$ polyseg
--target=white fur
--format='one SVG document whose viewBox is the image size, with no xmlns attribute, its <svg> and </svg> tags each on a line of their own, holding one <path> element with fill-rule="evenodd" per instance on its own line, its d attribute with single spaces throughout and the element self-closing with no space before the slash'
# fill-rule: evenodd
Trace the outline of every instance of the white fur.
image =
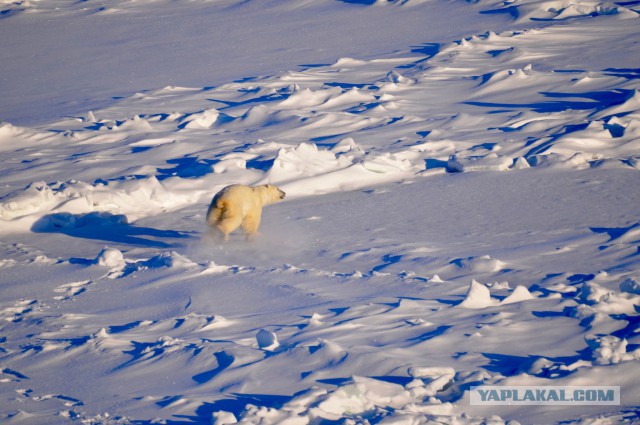
<svg viewBox="0 0 640 425">
<path fill-rule="evenodd" d="M 286 194 L 274 185 L 251 186 L 241 185 L 232 185 L 226 187 L 215 195 L 210 205 L 205 219 L 209 225 L 219 230 L 223 235 L 226 242 L 229 238 L 229 234 L 241 226 L 248 239 L 256 235 L 261 221 L 262 206 L 282 200 Z"/>
</svg>

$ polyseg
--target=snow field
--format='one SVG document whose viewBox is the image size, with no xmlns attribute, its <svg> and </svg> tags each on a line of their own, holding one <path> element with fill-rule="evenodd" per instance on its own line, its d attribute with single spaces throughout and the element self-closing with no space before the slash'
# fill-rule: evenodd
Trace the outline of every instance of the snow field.
<svg viewBox="0 0 640 425">
<path fill-rule="evenodd" d="M 509 14 L 514 19 L 502 28 L 387 56 L 340 59 L 332 63 L 200 88 L 170 86 L 138 92 L 108 106 L 32 127 L 0 123 L 0 158 L 5 167 L 0 179 L 0 403 L 3 423 L 389 424 L 466 423 L 637 423 L 639 400 L 637 365 L 640 355 L 637 327 L 640 298 L 638 186 L 640 99 L 637 70 L 632 63 L 638 52 L 636 5 L 597 2 L 529 1 L 506 4 L 480 1 L 485 14 Z M 230 184 L 278 184 L 287 194 L 285 201 L 266 208 L 260 239 L 250 245 L 234 234 L 229 244 L 220 244 L 204 225 L 204 215 L 213 193 Z M 467 395 L 472 385 L 620 385 L 623 406 L 558 407 L 470 406 Z M 48 4 L 7 2 L 5 20 L 41 12 Z M 429 1 L 378 2 L 370 8 L 421 8 Z M 121 2 L 120 8 L 149 8 L 144 2 Z"/>
</svg>

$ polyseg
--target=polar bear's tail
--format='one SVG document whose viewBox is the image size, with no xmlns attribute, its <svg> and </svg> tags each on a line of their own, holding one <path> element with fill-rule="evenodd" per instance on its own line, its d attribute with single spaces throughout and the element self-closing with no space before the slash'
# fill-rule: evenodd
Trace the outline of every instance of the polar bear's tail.
<svg viewBox="0 0 640 425">
<path fill-rule="evenodd" d="M 227 201 L 216 196 L 212 201 L 207 212 L 206 219 L 207 223 L 211 226 L 214 226 L 221 220 L 223 212 L 227 206 Z"/>
</svg>

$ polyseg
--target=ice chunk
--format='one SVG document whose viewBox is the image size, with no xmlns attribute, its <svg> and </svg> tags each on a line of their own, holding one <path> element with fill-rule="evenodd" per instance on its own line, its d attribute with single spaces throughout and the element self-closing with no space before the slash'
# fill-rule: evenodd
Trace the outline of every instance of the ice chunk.
<svg viewBox="0 0 640 425">
<path fill-rule="evenodd" d="M 410 394 L 400 385 L 370 378 L 354 376 L 352 384 L 348 384 L 340 387 L 335 391 L 329 394 L 319 403 L 317 407 L 310 410 L 313 415 L 322 418 L 332 420 L 337 420 L 346 413 L 351 414 L 359 414 L 374 410 L 378 406 L 385 408 L 391 408 L 398 409 L 408 404 L 411 400 Z"/>
<path fill-rule="evenodd" d="M 411 367 L 408 371 L 409 375 L 416 378 L 404 387 L 411 392 L 412 397 L 417 398 L 422 398 L 435 396 L 438 392 L 443 390 L 453 379 L 455 375 L 455 369 L 448 367 Z"/>
<path fill-rule="evenodd" d="M 621 339 L 612 335 L 600 336 L 590 335 L 584 338 L 591 349 L 593 350 L 594 363 L 599 365 L 616 364 L 625 361 L 636 360 L 640 359 L 640 348 L 632 352 L 627 352 L 627 347 L 628 343 L 626 339 Z"/>
</svg>

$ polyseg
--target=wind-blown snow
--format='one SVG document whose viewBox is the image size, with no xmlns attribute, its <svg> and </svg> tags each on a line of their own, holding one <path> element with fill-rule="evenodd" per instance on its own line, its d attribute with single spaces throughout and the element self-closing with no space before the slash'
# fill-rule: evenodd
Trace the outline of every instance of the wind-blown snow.
<svg viewBox="0 0 640 425">
<path fill-rule="evenodd" d="M 110 63 L 101 51 L 93 58 L 65 35 L 57 53 L 69 75 L 51 67 L 50 56 L 25 58 L 34 39 L 13 37 L 1 84 L 11 88 L 1 110 L 0 153 L 4 171 L 0 176 L 0 419 L 5 424 L 99 423 L 306 424 L 337 423 L 636 423 L 640 405 L 638 313 L 640 309 L 640 111 L 638 7 L 634 2 L 564 1 L 474 2 L 401 1 L 239 2 L 115 2 L 90 4 L 61 1 L 0 3 L 0 34 L 44 24 L 40 37 L 68 23 L 78 39 L 108 27 L 103 38 L 129 52 L 142 47 L 167 53 L 166 70 L 141 50 L 138 76 L 118 72 L 119 52 Z M 288 198 L 264 209 L 261 234 L 253 244 L 236 234 L 224 245 L 203 222 L 211 197 L 224 186 L 236 184 L 278 184 Z M 469 388 L 481 385 L 620 385 L 622 406 L 470 406 Z M 61 107 L 42 101 L 49 78 L 58 78 Z M 168 14 L 172 23 L 195 19 L 191 35 L 186 26 L 169 30 L 150 21 Z M 224 40 L 238 38 L 236 49 L 202 43 L 226 32 Z M 35 81 L 14 86 L 18 74 Z"/>
</svg>

